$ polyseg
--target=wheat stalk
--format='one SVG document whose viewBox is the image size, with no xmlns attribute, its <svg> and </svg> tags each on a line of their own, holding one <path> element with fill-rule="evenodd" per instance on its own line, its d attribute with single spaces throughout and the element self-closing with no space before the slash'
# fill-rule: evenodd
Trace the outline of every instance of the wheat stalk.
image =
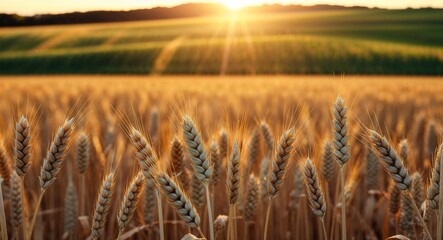
<svg viewBox="0 0 443 240">
<path fill-rule="evenodd" d="M 143 174 L 145 177 L 147 182 L 155 182 L 156 174 L 160 171 L 157 164 L 158 160 L 156 155 L 152 147 L 148 142 L 145 136 L 133 127 L 130 135 L 130 139 L 133 145 L 136 149 L 135 157 L 138 162 Z M 154 192 L 156 196 L 158 212 L 160 233 L 160 239 L 164 240 L 164 228 L 162 207 L 160 194 L 158 190 L 154 188 Z"/>
<path fill-rule="evenodd" d="M 229 207 L 228 230 L 228 236 L 233 239 L 235 239 L 234 221 L 235 217 L 235 206 L 238 200 L 240 184 L 240 151 L 237 140 L 235 140 L 232 148 L 230 156 L 228 161 L 227 178 L 227 184 L 226 182 Z"/>
<path fill-rule="evenodd" d="M 145 184 L 146 180 L 142 172 L 139 172 L 133 179 L 130 184 L 124 195 L 124 198 L 121 205 L 119 212 L 117 216 L 117 220 L 119 229 L 119 234 L 118 239 L 119 239 L 124 230 L 127 226 L 133 215 L 135 211 L 140 198 L 141 193 Z"/>
<path fill-rule="evenodd" d="M 268 179 L 267 184 L 267 188 L 268 198 L 269 198 L 264 231 L 264 239 L 266 240 L 269 217 L 272 201 L 272 199 L 276 197 L 280 190 L 286 173 L 289 160 L 292 156 L 294 149 L 295 138 L 293 129 L 289 129 L 283 133 L 280 139 L 275 156 L 275 158 L 269 171 L 267 177 Z"/>
<path fill-rule="evenodd" d="M 344 186 L 345 188 L 344 177 L 344 168 L 346 163 L 350 157 L 350 148 L 348 144 L 348 138 L 347 109 L 345 106 L 343 98 L 338 96 L 335 103 L 333 107 L 333 130 L 334 142 L 333 140 L 334 148 L 334 154 L 337 162 L 340 168 L 340 180 L 341 190 L 342 229 L 342 240 L 346 240 L 346 202 L 345 193 Z"/>
<path fill-rule="evenodd" d="M 87 170 L 89 164 L 90 158 L 90 144 L 87 135 L 83 132 L 78 136 L 77 140 L 77 144 L 76 159 L 77 167 L 81 175 L 80 177 L 81 179 L 81 195 L 80 210 L 80 214 L 84 214 L 86 212 L 85 208 L 86 194 L 86 183 L 85 174 Z"/>
<path fill-rule="evenodd" d="M 55 181 L 57 175 L 60 170 L 66 154 L 67 152 L 73 128 L 74 119 L 72 117 L 70 120 L 66 121 L 58 130 L 52 141 L 46 156 L 41 167 L 40 180 L 41 191 L 36 205 L 30 227 L 26 235 L 28 240 L 30 240 L 32 236 L 33 230 L 43 196 L 48 187 Z"/>
<path fill-rule="evenodd" d="M 192 120 L 189 116 L 183 116 L 182 123 L 183 133 L 187 147 L 187 149 L 190 154 L 194 171 L 194 173 L 199 180 L 202 181 L 205 188 L 207 203 L 209 224 L 210 228 L 210 239 L 214 240 L 213 220 L 212 211 L 212 206 L 210 202 L 209 183 L 213 173 L 213 167 L 207 158 L 207 154 L 202 140 L 201 135 L 196 126 Z"/>
<path fill-rule="evenodd" d="M 115 185 L 115 180 L 114 173 L 109 173 L 103 181 L 98 194 L 94 212 L 91 227 L 92 235 L 92 239 L 99 239 L 102 234 L 107 218 L 107 214 L 108 214 Z"/>
</svg>

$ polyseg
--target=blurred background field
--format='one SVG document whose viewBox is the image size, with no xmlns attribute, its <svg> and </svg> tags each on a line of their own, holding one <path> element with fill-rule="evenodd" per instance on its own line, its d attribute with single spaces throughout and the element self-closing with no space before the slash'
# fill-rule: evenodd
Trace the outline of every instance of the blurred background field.
<svg viewBox="0 0 443 240">
<path fill-rule="evenodd" d="M 0 28 L 0 74 L 144 74 L 165 75 L 169 74 L 222 75 L 299 74 L 368 74 L 391 75 L 443 75 L 443 10 L 435 9 L 416 9 L 394 10 L 370 9 L 342 9 L 296 12 L 249 14 L 234 13 L 223 16 L 199 17 L 130 22 L 24 27 L 8 27 Z"/>
</svg>

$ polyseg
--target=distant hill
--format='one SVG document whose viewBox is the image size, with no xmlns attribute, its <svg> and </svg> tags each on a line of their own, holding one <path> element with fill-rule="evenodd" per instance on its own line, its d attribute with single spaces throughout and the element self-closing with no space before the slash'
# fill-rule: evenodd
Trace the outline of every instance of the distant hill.
<svg viewBox="0 0 443 240">
<path fill-rule="evenodd" d="M 31 16 L 22 16 L 15 14 L 0 14 L 0 26 L 21 26 L 44 25 L 69 24 L 90 23 L 115 22 L 147 20 L 161 19 L 194 17 L 227 14 L 231 11 L 224 6 L 219 4 L 201 3 L 190 3 L 171 7 L 157 7 L 149 9 L 144 9 L 125 11 L 99 11 L 77 12 L 58 14 L 46 14 Z M 312 6 L 290 5 L 283 5 L 276 4 L 272 5 L 266 5 L 251 7 L 240 10 L 244 12 L 257 13 L 303 11 L 345 9 L 366 8 L 364 7 L 349 7 L 329 5 L 316 5 Z"/>
</svg>

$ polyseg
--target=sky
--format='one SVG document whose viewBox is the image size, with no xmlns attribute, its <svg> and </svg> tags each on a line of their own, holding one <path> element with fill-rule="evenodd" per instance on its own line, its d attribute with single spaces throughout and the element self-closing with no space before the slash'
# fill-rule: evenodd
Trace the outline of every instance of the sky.
<svg viewBox="0 0 443 240">
<path fill-rule="evenodd" d="M 250 5 L 258 5 L 266 3 L 295 4 L 309 5 L 320 4 L 329 4 L 351 6 L 356 5 L 372 7 L 392 8 L 421 7 L 436 7 L 443 8 L 443 0 L 362 0 L 358 1 L 354 0 L 191 0 L 113 0 L 0 0 L 0 12 L 5 13 L 17 13 L 23 15 L 29 15 L 45 13 L 58 13 L 78 11 L 103 10 L 126 10 L 144 8 L 149 8 L 159 6 L 173 6 L 190 2 L 204 2 L 221 3 L 234 8 Z"/>
</svg>

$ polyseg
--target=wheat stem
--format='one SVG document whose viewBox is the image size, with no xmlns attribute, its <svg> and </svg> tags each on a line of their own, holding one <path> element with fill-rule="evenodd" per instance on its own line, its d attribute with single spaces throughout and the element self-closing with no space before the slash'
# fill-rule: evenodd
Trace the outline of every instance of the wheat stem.
<svg viewBox="0 0 443 240">
<path fill-rule="evenodd" d="M 41 191 L 35 207 L 34 213 L 32 219 L 27 235 L 27 240 L 30 240 L 32 236 L 34 226 L 35 226 L 36 221 L 39 210 L 42 200 L 44 194 L 46 190 L 47 189 L 42 189 L 42 191 Z"/>
<path fill-rule="evenodd" d="M 1 205 L 0 214 L 0 220 L 1 232 L 2 240 L 8 240 L 8 235 L 7 230 L 6 219 L 3 201 L 3 196 L 2 189 L 3 179 L 0 179 L 0 207 Z"/>
<path fill-rule="evenodd" d="M 210 183 L 206 182 L 204 184 L 206 194 L 207 202 L 208 215 L 210 231 L 210 239 L 212 240 L 216 239 L 214 237 L 214 230 L 213 221 L 214 223 L 211 204 L 209 190 L 209 184 Z"/>
<path fill-rule="evenodd" d="M 81 194 L 80 211 L 80 215 L 86 214 L 85 199 L 86 201 L 86 183 L 85 174 L 81 174 L 80 178 L 81 180 Z"/>
<path fill-rule="evenodd" d="M 160 193 L 158 189 L 155 189 L 155 192 L 157 200 L 158 215 L 159 221 L 160 239 L 160 240 L 164 240 L 164 228 L 163 215 L 161 197 Z"/>
<path fill-rule="evenodd" d="M 417 206 L 417 205 L 412 196 L 410 192 L 411 191 L 406 191 L 406 195 L 409 199 L 413 206 L 413 208 L 417 217 L 419 218 L 420 222 L 424 229 L 426 234 L 429 237 L 427 238 L 432 240 L 432 237 L 427 227 L 425 222 L 424 221 L 422 216 L 421 215 L 420 211 Z"/>
<path fill-rule="evenodd" d="M 341 200 L 342 204 L 341 208 L 342 230 L 342 240 L 346 240 L 346 212 L 345 208 L 346 200 L 344 187 L 344 166 L 341 166 L 340 169 L 340 175 L 341 193 Z"/>
<path fill-rule="evenodd" d="M 442 178 L 443 170 L 443 163 L 442 165 L 443 154 L 441 151 L 440 154 L 440 159 L 437 159 L 437 162 L 438 160 L 440 164 L 439 165 L 440 169 L 439 170 L 439 201 L 438 216 L 437 239 L 442 239 L 443 235 L 443 228 L 442 224 L 443 218 L 443 197 L 441 196 L 443 192 L 443 176 Z M 443 150 L 443 149 L 441 150 L 442 152 Z"/>
<path fill-rule="evenodd" d="M 21 200 L 22 214 L 22 229 L 23 239 L 27 239 L 26 225 L 27 222 L 25 220 L 26 217 L 25 216 L 26 212 L 24 208 L 24 199 L 25 195 L 24 184 L 24 178 L 20 177 L 19 184 L 20 184 L 21 192 L 21 197 L 20 202 Z"/>
<path fill-rule="evenodd" d="M 266 214 L 265 224 L 264 233 L 264 238 L 262 239 L 266 240 L 267 238 L 267 233 L 269 221 L 270 212 L 272 203 L 272 199 L 271 196 L 268 200 L 268 204 Z"/>
<path fill-rule="evenodd" d="M 324 219 L 324 217 L 321 218 L 321 219 L 324 236 L 324 239 L 327 240 L 328 240 L 328 236 L 326 230 Z"/>
</svg>

